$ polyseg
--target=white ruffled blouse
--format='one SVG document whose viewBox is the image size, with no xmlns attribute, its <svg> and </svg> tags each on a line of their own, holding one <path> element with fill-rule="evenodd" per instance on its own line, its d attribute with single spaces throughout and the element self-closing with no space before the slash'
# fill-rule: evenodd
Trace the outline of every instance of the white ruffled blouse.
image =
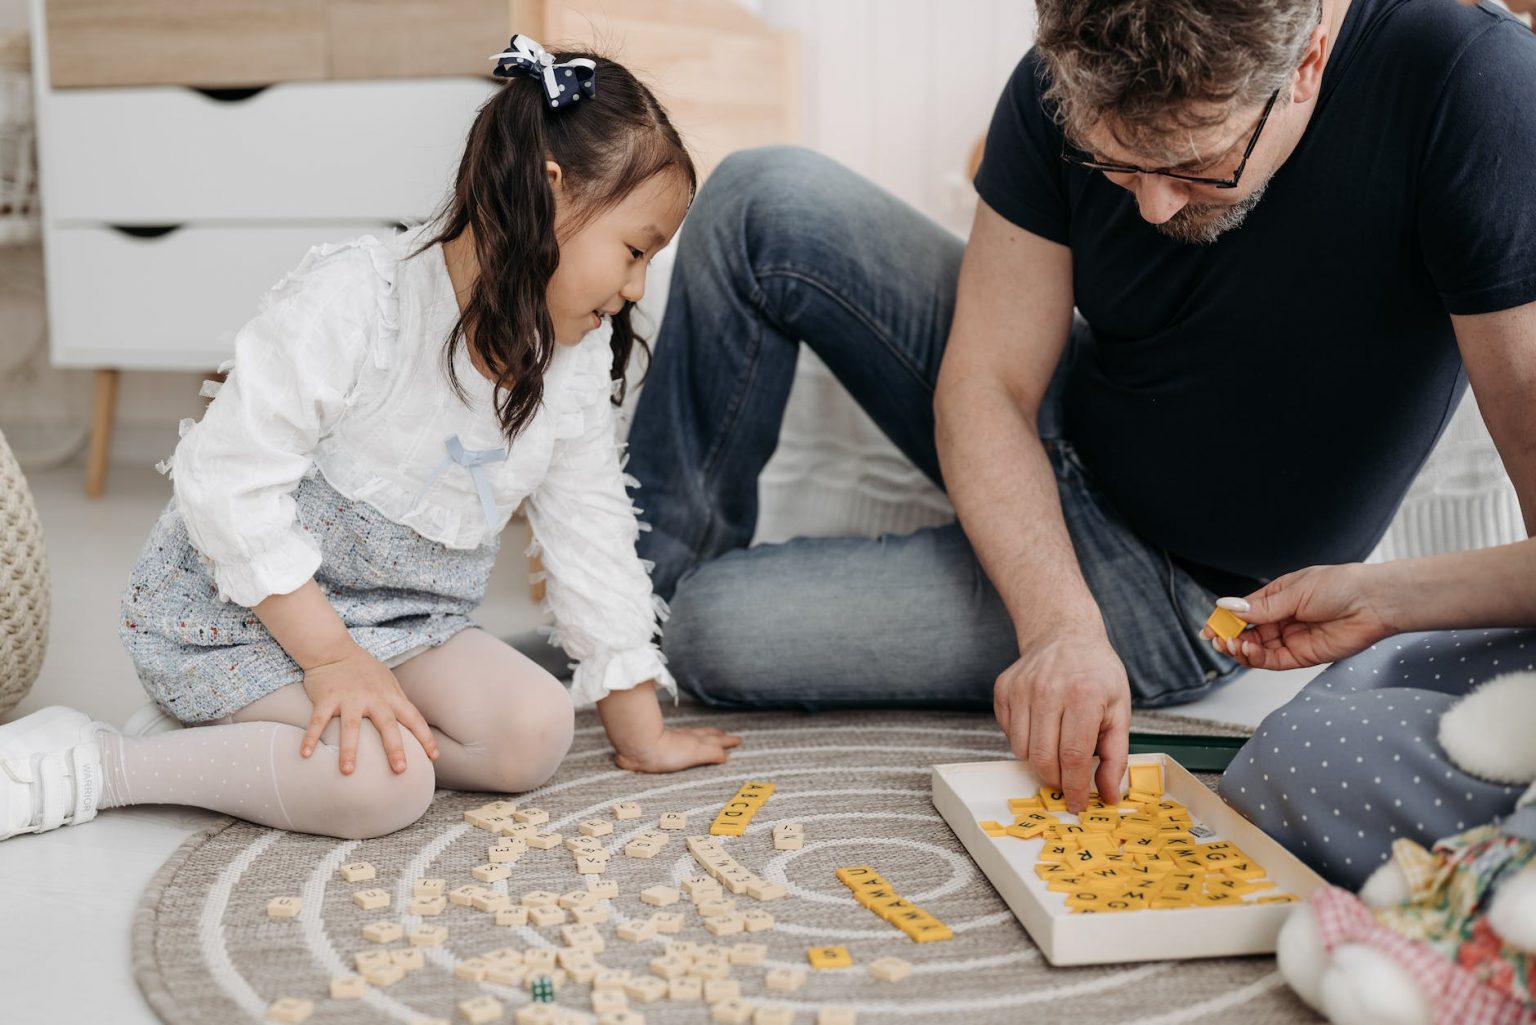
<svg viewBox="0 0 1536 1025">
<path fill-rule="evenodd" d="M 475 370 L 461 345 L 454 365 L 467 402 L 456 396 L 443 367 L 444 341 L 459 311 L 440 245 L 409 258 L 426 236 L 421 227 L 382 242 L 371 236 L 316 248 L 263 298 L 258 315 L 238 332 L 226 383 L 204 387 L 215 398 L 199 422 L 183 421 L 181 439 L 170 462 L 176 500 L 193 545 L 208 563 L 222 598 L 250 607 L 271 595 L 291 593 L 313 576 L 321 561 L 318 547 L 296 522 L 292 490 L 314 466 L 338 492 L 443 545 L 460 550 L 477 547 L 494 537 L 523 503 L 546 575 L 546 609 L 555 621 L 555 639 L 576 662 L 572 698 L 584 703 L 651 679 L 675 695 L 675 684 L 654 641 L 666 612 L 634 547 L 640 524 L 627 494 L 611 397 L 609 327 L 593 331 L 576 346 L 558 346 L 547 375 L 542 405 L 508 450 L 495 415 L 492 384 Z"/>
</svg>

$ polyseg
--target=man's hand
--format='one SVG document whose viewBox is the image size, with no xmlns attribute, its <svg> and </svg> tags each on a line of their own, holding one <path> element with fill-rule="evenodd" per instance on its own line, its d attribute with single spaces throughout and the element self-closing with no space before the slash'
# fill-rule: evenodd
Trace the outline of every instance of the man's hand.
<svg viewBox="0 0 1536 1025">
<path fill-rule="evenodd" d="M 1026 762 L 1047 785 L 1061 788 L 1073 814 L 1085 809 L 1091 782 L 1096 779 L 1099 794 L 1116 796 L 1127 763 L 1130 710 L 1130 691 L 1125 668 L 1103 634 L 1063 635 L 1043 644 L 1027 646 L 1026 653 L 999 677 L 994 688 L 994 711 L 1016 757 Z M 1096 777 L 1091 773 L 1095 752 L 1101 759 Z"/>
</svg>

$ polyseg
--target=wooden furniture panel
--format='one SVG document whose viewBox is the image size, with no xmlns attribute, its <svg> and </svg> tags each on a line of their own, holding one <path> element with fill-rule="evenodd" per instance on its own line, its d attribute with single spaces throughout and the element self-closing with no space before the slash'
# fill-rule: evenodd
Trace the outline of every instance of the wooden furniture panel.
<svg viewBox="0 0 1536 1025">
<path fill-rule="evenodd" d="M 53 88 L 167 84 L 187 84 L 211 87 L 235 87 L 328 78 L 326 12 L 321 0 L 48 0 L 46 7 L 51 80 Z"/>
<path fill-rule="evenodd" d="M 651 85 L 688 141 L 703 176 L 732 150 L 759 145 L 800 141 L 799 43 L 795 34 L 772 30 L 738 4 L 709 0 L 512 0 L 513 25 L 552 49 L 571 44 L 592 46 L 614 57 Z"/>
<path fill-rule="evenodd" d="M 336 79 L 371 79 L 460 75 L 489 76 L 493 66 L 488 57 L 509 41 L 512 31 L 509 0 L 326 0 L 325 8 L 330 50 L 330 77 Z"/>
</svg>

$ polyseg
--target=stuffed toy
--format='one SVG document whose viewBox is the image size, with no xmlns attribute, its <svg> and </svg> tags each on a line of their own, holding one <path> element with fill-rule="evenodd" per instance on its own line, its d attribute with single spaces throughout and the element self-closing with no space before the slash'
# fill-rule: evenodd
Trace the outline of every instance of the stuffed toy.
<svg viewBox="0 0 1536 1025">
<path fill-rule="evenodd" d="M 1336 1025 L 1536 1025 L 1536 673 L 1521 671 L 1492 679 L 1449 709 L 1441 719 L 1440 741 L 1449 758 L 1469 773 L 1497 782 L 1529 786 L 1508 817 L 1438 841 L 1430 851 L 1405 838 L 1394 843 L 1390 860 L 1368 880 L 1358 896 L 1334 887 L 1320 889 L 1288 919 L 1278 939 L 1277 955 L 1281 973 L 1298 995 Z"/>
</svg>

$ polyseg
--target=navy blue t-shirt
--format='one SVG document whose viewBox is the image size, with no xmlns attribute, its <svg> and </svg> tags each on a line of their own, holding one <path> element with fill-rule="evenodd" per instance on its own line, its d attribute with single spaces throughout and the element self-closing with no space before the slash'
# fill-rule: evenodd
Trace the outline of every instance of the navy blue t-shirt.
<svg viewBox="0 0 1536 1025">
<path fill-rule="evenodd" d="M 1167 551 L 1215 590 L 1228 591 L 1311 564 L 1359 560 L 1373 549 L 1460 398 L 1465 379 L 1449 315 L 1499 311 L 1536 300 L 1536 34 L 1502 13 L 1443 0 L 1353 0 L 1325 70 L 1318 102 L 1302 139 L 1241 227 L 1202 247 L 1173 241 L 1142 220 L 1131 192 L 1061 159 L 1061 133 L 1041 105 L 1043 67 L 1033 49 L 1016 69 L 995 111 L 976 185 L 982 199 L 1009 222 L 1072 249 L 1075 303 L 1092 330 L 1067 370 L 1062 426 L 1105 498 L 1143 538 Z"/>
</svg>

